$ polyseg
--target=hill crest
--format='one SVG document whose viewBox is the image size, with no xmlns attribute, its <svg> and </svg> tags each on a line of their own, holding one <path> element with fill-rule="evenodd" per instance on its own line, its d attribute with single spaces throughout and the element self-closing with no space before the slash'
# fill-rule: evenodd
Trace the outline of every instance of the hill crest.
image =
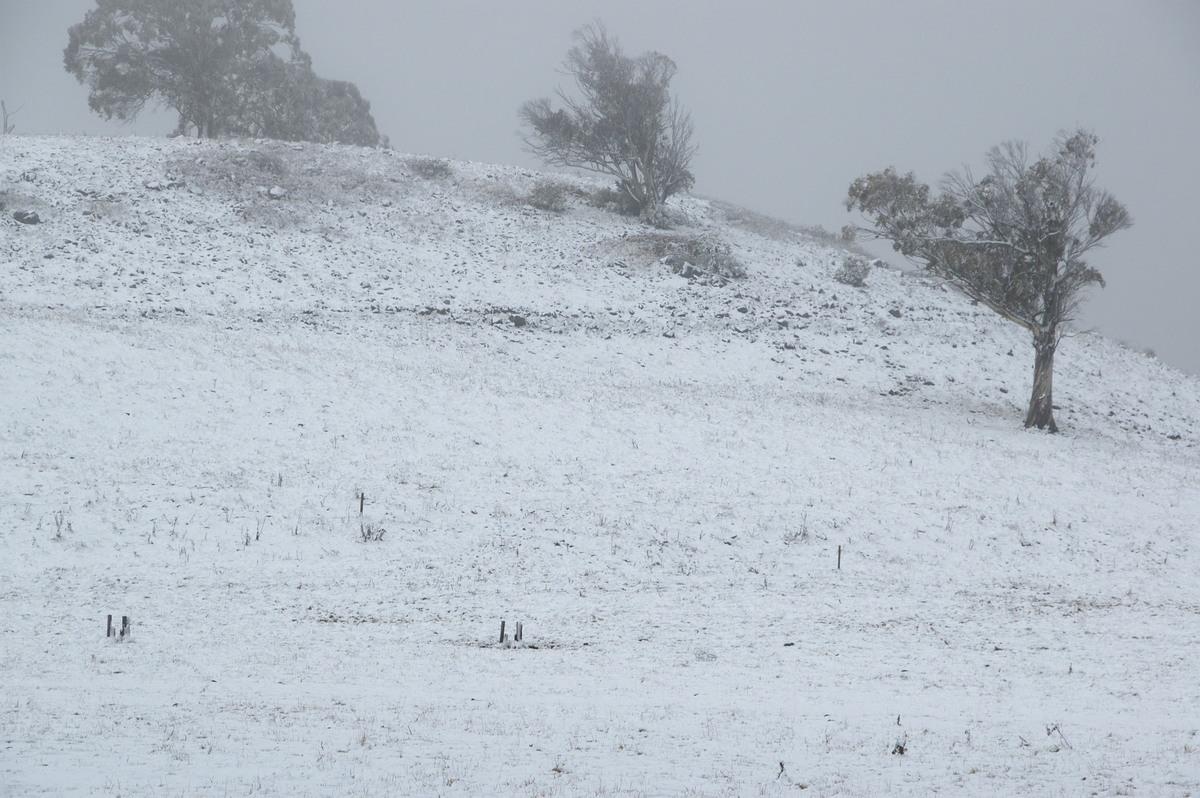
<svg viewBox="0 0 1200 798">
<path fill-rule="evenodd" d="M 670 205 L 675 229 L 659 231 L 595 206 L 604 184 L 584 178 L 495 165 L 437 160 L 376 149 L 256 141 L 8 136 L 2 142 L 6 166 L 0 176 L 10 267 L 0 274 L 0 292 L 9 308 L 57 308 L 121 314 L 192 314 L 230 321 L 332 323 L 365 315 L 420 316 L 465 324 L 520 325 L 525 331 L 754 340 L 806 379 L 892 396 L 920 394 L 930 401 L 963 403 L 964 411 L 1017 416 L 1027 397 L 1031 359 L 1025 334 L 945 286 L 915 273 L 876 268 L 861 289 L 833 279 L 848 251 L 801 229 L 718 202 L 683 196 Z M 1055 384 L 1065 428 L 1166 439 L 1189 448 L 1200 442 L 1198 381 L 1087 332 L 1064 343 Z M 718 240 L 747 272 L 745 279 L 685 279 L 663 261 L 666 254 L 697 240 Z M 540 210 L 529 202 L 543 186 L 553 186 L 563 212 Z M 42 225 L 14 223 L 12 210 L 39 212 Z"/>
</svg>

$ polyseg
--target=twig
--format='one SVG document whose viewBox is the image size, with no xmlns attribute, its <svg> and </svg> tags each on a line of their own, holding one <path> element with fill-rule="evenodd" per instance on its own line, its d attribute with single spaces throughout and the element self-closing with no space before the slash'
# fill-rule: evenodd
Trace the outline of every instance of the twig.
<svg viewBox="0 0 1200 798">
<path fill-rule="evenodd" d="M 1059 724 L 1054 724 L 1051 726 L 1047 726 L 1047 735 L 1049 736 L 1057 732 L 1064 745 L 1069 749 L 1073 751 L 1073 747 L 1066 739 L 1062 732 Z"/>
</svg>

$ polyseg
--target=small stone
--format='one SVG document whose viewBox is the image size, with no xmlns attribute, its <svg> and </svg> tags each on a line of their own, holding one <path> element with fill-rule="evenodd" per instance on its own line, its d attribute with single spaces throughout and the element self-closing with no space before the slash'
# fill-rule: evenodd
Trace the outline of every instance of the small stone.
<svg viewBox="0 0 1200 798">
<path fill-rule="evenodd" d="M 13 218 L 18 222 L 33 225 L 41 223 L 41 219 L 37 213 L 32 211 L 17 211 L 13 213 Z"/>
</svg>

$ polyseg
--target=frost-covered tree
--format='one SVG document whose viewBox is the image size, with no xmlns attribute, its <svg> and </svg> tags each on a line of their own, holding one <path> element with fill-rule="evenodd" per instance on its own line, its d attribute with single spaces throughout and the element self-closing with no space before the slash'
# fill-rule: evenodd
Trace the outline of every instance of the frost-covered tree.
<svg viewBox="0 0 1200 798">
<path fill-rule="evenodd" d="M 871 226 L 845 228 L 849 237 L 859 233 L 892 241 L 894 248 L 1007 319 L 1031 331 L 1035 353 L 1034 379 L 1025 425 L 1056 432 L 1052 393 L 1054 356 L 1067 322 L 1071 320 L 1088 285 L 1105 283 L 1100 273 L 1086 263 L 1084 256 L 1113 233 L 1133 224 L 1127 209 L 1108 193 L 1095 188 L 1092 174 L 1098 137 L 1082 129 L 1057 136 L 1052 152 L 1031 162 L 1025 143 L 1009 142 L 992 149 L 986 159 L 991 170 L 977 182 L 969 171 L 947 173 L 937 196 L 911 173 L 901 177 L 893 168 L 856 179 L 848 190 L 847 209 L 860 211 Z"/>
<path fill-rule="evenodd" d="M 179 116 L 178 133 L 211 138 L 223 135 L 247 135 L 366 144 L 379 142 L 368 106 L 351 84 L 317 78 L 296 34 L 292 0 L 100 0 L 81 22 L 71 27 L 64 59 L 66 70 L 89 88 L 89 107 L 107 119 L 133 120 L 149 102 L 175 109 Z M 289 104 L 286 124 L 278 109 Z"/>
<path fill-rule="evenodd" d="M 595 171 L 615 177 L 622 207 L 647 219 L 655 218 L 668 198 L 691 187 L 694 179 L 689 167 L 696 150 L 692 143 L 693 126 L 690 117 L 668 91 L 677 67 L 666 55 L 651 52 L 635 58 L 625 55 L 618 41 L 598 22 L 578 30 L 564 63 L 566 73 L 574 78 L 580 97 L 557 91 L 562 108 L 555 108 L 549 98 L 524 103 L 518 114 L 529 130 L 524 138 L 528 149 L 549 164 Z"/>
<path fill-rule="evenodd" d="M 362 146 L 377 146 L 382 140 L 370 111 L 370 106 L 353 83 L 320 78 L 305 64 L 289 64 L 274 60 L 262 65 L 256 82 L 255 101 L 247 106 L 231 122 L 227 132 L 231 134 L 294 141 L 334 142 Z"/>
<path fill-rule="evenodd" d="M 253 99 L 249 77 L 271 59 L 293 62 L 306 61 L 295 32 L 295 16 L 291 0 L 97 0 L 97 7 L 89 11 L 82 22 L 71 27 L 64 59 L 67 71 L 89 87 L 89 107 L 107 119 L 133 120 L 151 100 L 178 111 L 181 131 L 194 128 L 201 137 L 216 137 Z"/>
</svg>

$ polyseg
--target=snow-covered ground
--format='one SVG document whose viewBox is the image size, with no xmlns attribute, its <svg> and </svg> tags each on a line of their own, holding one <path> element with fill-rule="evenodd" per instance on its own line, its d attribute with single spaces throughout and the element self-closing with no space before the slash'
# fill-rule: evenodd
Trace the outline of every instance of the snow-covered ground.
<svg viewBox="0 0 1200 798">
<path fill-rule="evenodd" d="M 1056 366 L 1059 436 L 1021 430 L 1033 359 L 1026 334 L 935 282 L 881 267 L 856 289 L 832 279 L 845 255 L 784 226 L 699 198 L 676 203 L 677 229 L 656 232 L 588 204 L 592 182 L 490 165 L 449 162 L 447 173 L 395 152 L 281 144 L 0 136 L 0 457 L 0 793 L 13 795 L 580 796 L 1200 795 L 1200 381 L 1089 333 L 1064 340 Z M 701 234 L 726 241 L 750 275 L 727 286 L 683 279 L 658 260 L 671 241 Z M 546 178 L 569 188 L 566 212 L 539 211 L 524 200 Z M 131 639 L 106 640 L 106 615 L 131 616 Z M 524 623 L 523 645 L 499 645 L 500 620 Z M 41 225 L 17 224 L 15 210 L 37 211 Z"/>
</svg>

